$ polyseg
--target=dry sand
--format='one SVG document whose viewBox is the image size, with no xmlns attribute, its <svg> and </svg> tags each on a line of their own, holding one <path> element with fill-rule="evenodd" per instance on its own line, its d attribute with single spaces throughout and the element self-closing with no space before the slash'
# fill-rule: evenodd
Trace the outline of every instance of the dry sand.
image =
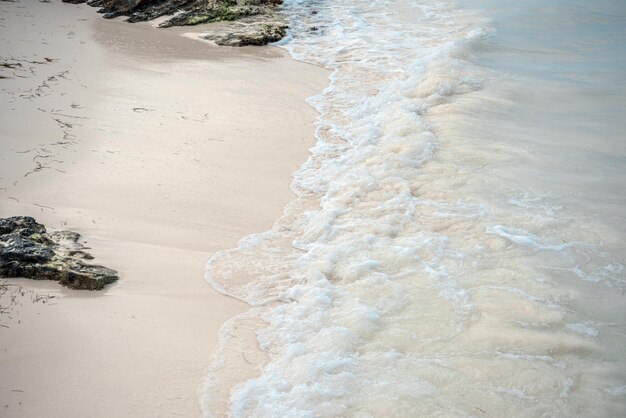
<svg viewBox="0 0 626 418">
<path fill-rule="evenodd" d="M 9 315 L 0 317 L 0 321 L 0 416 L 51 417 L 198 416 L 198 399 L 222 322 L 246 308 L 244 304 L 216 293 L 203 279 L 204 265 L 212 252 L 234 246 L 240 237 L 269 228 L 291 197 L 289 177 L 306 158 L 313 139 L 314 112 L 303 99 L 320 91 L 326 83 L 327 72 L 292 60 L 276 48 L 227 50 L 181 37 L 183 29 L 157 30 L 147 25 L 101 20 L 91 7 L 24 1 L 15 3 L 0 2 L 0 61 L 22 65 L 1 69 L 0 90 L 0 216 L 31 215 L 51 229 L 70 229 L 82 234 L 97 262 L 120 271 L 121 281 L 100 292 L 72 291 L 54 283 L 15 279 L 7 281 L 13 293 L 22 286 Z M 34 302 L 38 295 L 55 296 Z M 7 305 L 7 294 L 0 302 Z"/>
</svg>

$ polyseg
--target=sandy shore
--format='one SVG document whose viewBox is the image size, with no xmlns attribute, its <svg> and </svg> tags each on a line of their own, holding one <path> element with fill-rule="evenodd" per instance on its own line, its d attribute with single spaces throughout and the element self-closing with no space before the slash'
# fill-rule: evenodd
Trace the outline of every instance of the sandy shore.
<svg viewBox="0 0 626 418">
<path fill-rule="evenodd" d="M 54 283 L 22 280 L 7 281 L 17 297 L 0 330 L 0 415 L 14 417 L 198 416 L 200 392 L 222 322 L 245 309 L 245 304 L 215 293 L 203 279 L 205 262 L 214 251 L 234 246 L 242 236 L 269 228 L 292 196 L 288 187 L 290 174 L 305 160 L 313 141 L 312 123 L 316 115 L 303 99 L 322 90 L 328 75 L 321 69 L 293 61 L 277 48 L 227 50 L 178 36 L 187 30 L 156 30 L 147 25 L 101 20 L 90 7 L 24 1 L 15 3 L 0 2 L 0 61 L 12 64 L 2 68 L 0 83 L 0 216 L 31 215 L 51 229 L 69 229 L 82 233 L 97 262 L 120 271 L 121 281 L 101 292 L 71 291 Z"/>
</svg>

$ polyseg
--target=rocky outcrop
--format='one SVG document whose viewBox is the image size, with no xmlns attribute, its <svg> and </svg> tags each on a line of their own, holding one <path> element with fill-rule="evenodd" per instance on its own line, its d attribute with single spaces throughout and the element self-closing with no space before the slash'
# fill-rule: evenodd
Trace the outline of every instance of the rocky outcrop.
<svg viewBox="0 0 626 418">
<path fill-rule="evenodd" d="M 157 18 L 162 16 L 175 14 L 180 11 L 186 11 L 201 7 L 205 3 L 209 1 L 199 0 L 88 0 L 87 4 L 91 6 L 99 8 L 98 12 L 103 14 L 104 18 L 114 18 L 120 16 L 128 16 L 128 21 L 133 22 L 145 21 Z"/>
<path fill-rule="evenodd" d="M 193 25 L 223 21 L 235 21 L 246 17 L 259 15 L 274 12 L 271 10 L 267 10 L 267 6 L 255 5 L 251 5 L 244 1 L 239 3 L 224 1 L 218 1 L 207 7 L 195 7 L 187 11 L 178 14 L 167 20 L 158 26 L 163 27 Z"/>
<path fill-rule="evenodd" d="M 256 46 L 264 45 L 281 40 L 286 35 L 287 25 L 280 22 L 268 22 L 262 21 L 260 22 L 236 22 L 226 27 L 222 27 L 218 30 L 209 30 L 207 34 L 203 36 L 204 39 L 209 40 L 220 46 L 228 46 L 235 47 L 251 45 Z"/>
<path fill-rule="evenodd" d="M 85 247 L 79 242 L 81 236 L 76 232 L 64 231 L 47 232 L 45 227 L 37 222 L 32 217 L 19 216 L 7 218 L 0 218 L 0 277 L 7 278 L 16 278 L 20 277 L 41 280 L 45 279 L 57 281 L 62 285 L 75 289 L 99 290 L 108 284 L 118 280 L 118 272 L 102 266 L 88 264 L 85 260 L 92 260 L 92 256 L 84 251 Z"/>
<path fill-rule="evenodd" d="M 85 3 L 98 8 L 105 18 L 112 18 L 120 16 L 128 16 L 128 22 L 134 22 L 145 21 L 164 16 L 172 16 L 158 26 L 163 27 L 180 26 L 229 21 L 242 21 L 242 25 L 221 28 L 220 32 L 207 38 L 220 45 L 232 46 L 261 45 L 277 41 L 284 37 L 286 33 L 286 26 L 283 19 L 277 12 L 277 7 L 283 0 L 62 0 L 67 3 Z"/>
</svg>

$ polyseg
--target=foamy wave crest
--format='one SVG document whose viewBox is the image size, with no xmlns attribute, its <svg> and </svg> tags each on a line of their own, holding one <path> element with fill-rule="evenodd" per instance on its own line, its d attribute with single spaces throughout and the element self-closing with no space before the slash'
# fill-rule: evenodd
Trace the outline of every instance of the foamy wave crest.
<svg viewBox="0 0 626 418">
<path fill-rule="evenodd" d="M 570 415 L 589 396 L 599 399 L 607 395 L 579 376 L 591 366 L 601 375 L 605 364 L 590 365 L 583 360 L 598 350 L 593 329 L 579 325 L 587 322 L 562 304 L 562 299 L 573 295 L 559 289 L 554 276 L 571 278 L 575 268 L 584 276 L 604 271 L 603 282 L 616 285 L 620 275 L 610 270 L 608 258 L 597 261 L 593 247 L 580 242 L 553 242 L 554 231 L 564 227 L 553 216 L 559 208 L 546 210 L 547 203 L 528 194 L 498 200 L 480 199 L 465 190 L 477 178 L 475 161 L 453 158 L 461 153 L 450 140 L 443 145 L 431 122 L 446 117 L 450 103 L 481 90 L 491 75 L 468 61 L 468 45 L 488 40 L 494 31 L 483 17 L 442 2 L 396 1 L 288 1 L 283 5 L 291 26 L 290 40 L 281 44 L 296 58 L 331 69 L 330 86 L 308 101 L 320 114 L 316 128 L 317 143 L 311 150 L 311 157 L 294 176 L 292 187 L 297 196 L 270 231 L 243 239 L 238 248 L 216 254 L 208 263 L 207 277 L 217 290 L 248 302 L 258 323 L 255 342 L 267 358 L 257 363 L 249 360 L 255 347 L 244 347 L 238 362 L 255 363 L 247 379 L 234 387 L 229 404 L 231 417 L 439 416 L 520 415 Z M 205 413 L 210 416 L 224 367 L 223 350 L 208 388 Z M 235 325 L 226 331 L 234 340 Z"/>
</svg>

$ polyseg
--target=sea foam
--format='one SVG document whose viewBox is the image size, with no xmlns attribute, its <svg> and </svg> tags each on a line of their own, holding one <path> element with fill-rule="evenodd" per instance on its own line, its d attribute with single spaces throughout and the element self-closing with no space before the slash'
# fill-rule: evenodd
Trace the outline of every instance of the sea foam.
<svg viewBox="0 0 626 418">
<path fill-rule="evenodd" d="M 242 320 L 256 317 L 255 340 L 246 350 L 260 350 L 268 357 L 233 388 L 229 404 L 231 417 L 351 417 L 478 416 L 595 416 L 624 409 L 608 398 L 619 391 L 598 389 L 619 386 L 620 380 L 602 356 L 593 320 L 576 302 L 588 288 L 603 298 L 624 287 L 621 263 L 591 235 L 582 234 L 546 195 L 533 192 L 534 185 L 494 178 L 488 164 L 503 161 L 523 165 L 528 151 L 516 143 L 484 143 L 470 132 L 452 129 L 476 103 L 505 100 L 489 90 L 495 79 L 510 79 L 478 65 L 472 52 L 498 34 L 486 14 L 442 2 L 399 1 L 285 1 L 284 11 L 290 20 L 290 36 L 280 44 L 297 59 L 331 69 L 330 85 L 319 95 L 307 100 L 319 113 L 311 156 L 294 177 L 292 188 L 297 196 L 271 230 L 242 240 L 238 248 L 217 253 L 208 263 L 207 279 L 221 292 L 244 300 L 254 308 Z M 225 367 L 224 347 L 237 339 L 236 317 L 225 331 L 208 389 L 204 412 L 209 416 Z"/>
</svg>

